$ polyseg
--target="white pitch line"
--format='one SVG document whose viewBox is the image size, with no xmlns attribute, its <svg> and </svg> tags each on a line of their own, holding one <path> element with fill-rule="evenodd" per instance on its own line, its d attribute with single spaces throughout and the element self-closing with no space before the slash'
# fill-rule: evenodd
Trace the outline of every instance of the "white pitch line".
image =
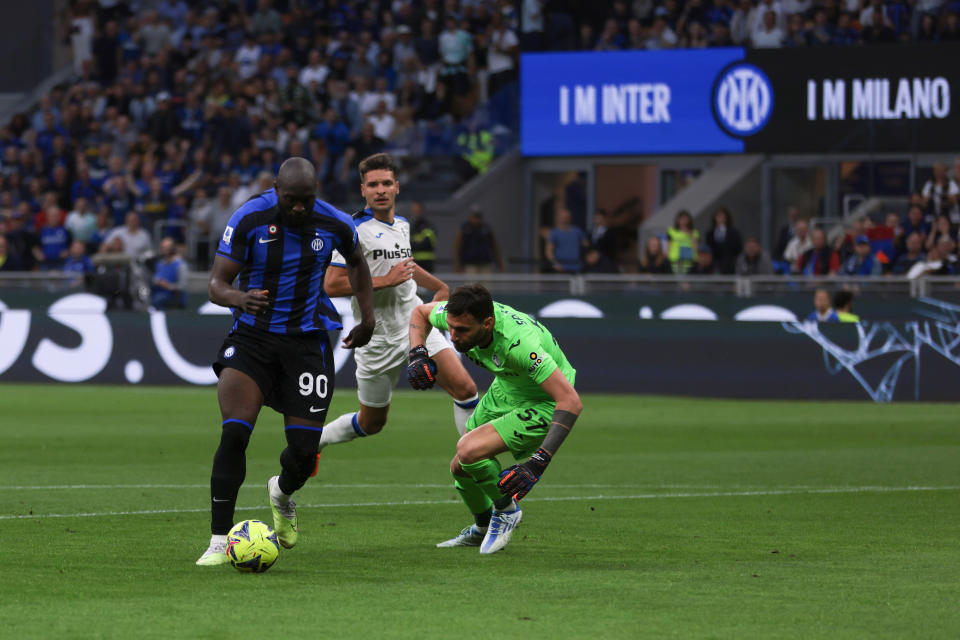
<svg viewBox="0 0 960 640">
<path fill-rule="evenodd" d="M 960 485 L 936 487 L 926 486 L 889 487 L 877 486 L 851 487 L 838 487 L 815 489 L 792 490 L 740 491 L 714 492 L 644 494 L 613 496 L 598 495 L 590 496 L 544 497 L 525 499 L 525 503 L 534 502 L 584 501 L 611 500 L 642 500 L 688 498 L 741 497 L 816 494 L 884 493 L 901 492 L 931 492 L 960 490 Z M 56 514 L 0 515 L 0 520 L 98 517 L 192 513 L 208 512 L 209 508 L 193 508 L 191 509 L 173 509 Z M 434 500 L 378 502 L 299 504 L 300 508 L 339 508 L 380 507 L 414 505 L 442 505 L 459 504 L 458 500 Z M 263 505 L 254 507 L 237 507 L 237 511 L 263 510 Z"/>
<path fill-rule="evenodd" d="M 205 484 L 96 484 L 0 486 L 0 491 L 63 490 L 111 490 L 134 489 L 209 489 L 209 483 Z M 557 484 L 551 483 L 550 488 L 577 488 L 668 489 L 721 489 L 732 485 L 667 484 Z M 310 485 L 301 490 L 376 488 L 380 489 L 401 488 L 425 488 L 448 489 L 453 487 L 453 483 L 439 484 L 402 484 L 398 483 L 330 484 L 319 482 Z M 731 488 L 742 489 L 760 487 L 764 485 L 735 485 Z M 794 489 L 808 487 L 791 485 L 780 487 Z"/>
</svg>

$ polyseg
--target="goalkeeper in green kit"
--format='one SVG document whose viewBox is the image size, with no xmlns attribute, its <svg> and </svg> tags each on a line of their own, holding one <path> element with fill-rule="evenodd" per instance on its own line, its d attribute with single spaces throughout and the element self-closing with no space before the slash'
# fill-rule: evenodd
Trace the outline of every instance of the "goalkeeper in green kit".
<svg viewBox="0 0 960 640">
<path fill-rule="evenodd" d="M 495 375 L 495 379 L 468 421 L 466 434 L 459 439 L 451 467 L 456 489 L 476 520 L 452 539 L 439 543 L 437 547 L 479 546 L 482 554 L 496 553 L 507 545 L 522 516 L 518 501 L 528 493 L 540 478 L 581 412 L 583 404 L 573 386 L 576 373 L 548 330 L 529 315 L 493 301 L 490 292 L 479 283 L 457 287 L 445 302 L 418 305 L 412 313 L 410 325 L 410 362 L 407 372 L 411 387 L 421 390 L 431 388 L 435 384 L 436 364 L 429 358 L 424 342 L 431 326 L 448 331 L 456 349 Z M 509 451 L 516 460 L 530 458 L 503 471 L 495 456 Z"/>
</svg>

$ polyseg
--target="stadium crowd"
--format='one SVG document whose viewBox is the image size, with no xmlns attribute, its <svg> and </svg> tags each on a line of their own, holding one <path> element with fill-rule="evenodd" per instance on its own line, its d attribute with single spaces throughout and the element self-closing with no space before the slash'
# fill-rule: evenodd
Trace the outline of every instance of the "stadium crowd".
<svg viewBox="0 0 960 640">
<path fill-rule="evenodd" d="M 378 2 L 269 0 L 73 0 L 64 21 L 64 37 L 73 47 L 74 77 L 41 97 L 35 107 L 0 127 L 0 270 L 65 270 L 89 273 L 94 267 L 89 257 L 114 253 L 139 258 L 159 252 L 162 238 L 170 237 L 194 269 L 206 269 L 214 243 L 231 212 L 251 195 L 269 187 L 281 161 L 294 155 L 310 158 L 318 168 L 325 199 L 344 203 L 356 190 L 356 163 L 365 156 L 385 149 L 414 166 L 418 157 L 440 155 L 456 165 L 463 179 L 485 170 L 515 130 L 517 55 L 522 50 L 601 50 L 715 46 L 805 46 L 956 39 L 959 0 L 817 0 L 687 0 L 579 2 L 570 0 L 382 0 Z M 921 194 L 926 233 L 908 215 L 894 225 L 862 222 L 838 244 L 823 248 L 816 230 L 800 254 L 778 247 L 769 261 L 756 239 L 738 237 L 731 213 L 721 209 L 701 237 L 694 229 L 678 226 L 666 247 L 651 239 L 637 264 L 626 264 L 614 254 L 622 228 L 600 211 L 589 235 L 560 212 L 544 235 L 545 270 L 574 272 L 632 270 L 691 273 L 767 272 L 769 263 L 783 271 L 831 272 L 844 270 L 862 235 L 869 238 L 882 272 L 900 273 L 900 257 L 944 253 L 938 195 Z M 801 236 L 799 220 L 789 226 L 788 233 Z M 955 175 L 945 188 L 956 189 Z M 951 240 L 958 220 L 951 219 Z"/>
</svg>

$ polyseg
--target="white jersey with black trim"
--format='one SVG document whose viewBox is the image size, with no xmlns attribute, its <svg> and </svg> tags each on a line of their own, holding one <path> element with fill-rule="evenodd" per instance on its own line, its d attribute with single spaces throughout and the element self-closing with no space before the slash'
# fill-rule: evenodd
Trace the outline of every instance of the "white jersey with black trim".
<svg viewBox="0 0 960 640">
<path fill-rule="evenodd" d="M 409 222 L 403 217 L 395 216 L 392 224 L 380 221 L 368 209 L 356 213 L 353 217 L 363 254 L 373 277 L 386 276 L 393 266 L 412 257 Z M 373 291 L 373 300 L 376 324 L 371 343 L 394 342 L 399 338 L 405 345 L 408 341 L 410 317 L 414 308 L 423 302 L 417 295 L 417 286 L 412 278 L 396 286 Z M 345 261 L 339 252 L 334 251 L 331 258 L 331 266 L 345 267 Z M 356 297 L 351 300 L 355 320 L 359 322 L 361 317 Z"/>
</svg>

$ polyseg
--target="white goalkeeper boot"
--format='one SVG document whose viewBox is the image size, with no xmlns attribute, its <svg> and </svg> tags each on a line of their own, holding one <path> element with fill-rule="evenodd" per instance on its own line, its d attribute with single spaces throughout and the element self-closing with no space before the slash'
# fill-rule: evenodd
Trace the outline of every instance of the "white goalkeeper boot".
<svg viewBox="0 0 960 640">
<path fill-rule="evenodd" d="M 481 531 L 475 524 L 471 525 L 463 529 L 456 537 L 436 544 L 436 547 L 441 548 L 469 546 L 480 546 L 485 536 L 485 531 Z"/>
<path fill-rule="evenodd" d="M 504 548 L 509 542 L 513 534 L 514 529 L 519 525 L 522 519 L 522 512 L 517 501 L 513 500 L 509 508 L 505 510 L 493 510 L 488 530 L 481 544 L 480 554 L 492 554 Z"/>
</svg>

